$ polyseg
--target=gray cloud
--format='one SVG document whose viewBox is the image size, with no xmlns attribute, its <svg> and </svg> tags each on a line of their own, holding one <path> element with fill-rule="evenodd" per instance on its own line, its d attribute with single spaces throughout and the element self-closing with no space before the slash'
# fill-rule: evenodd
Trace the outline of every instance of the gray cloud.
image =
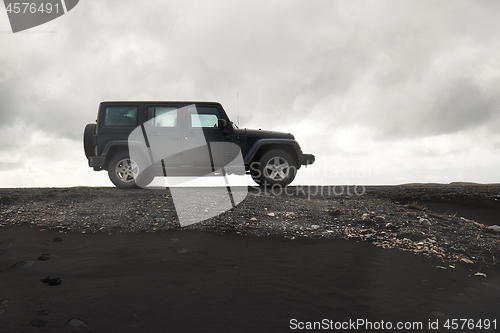
<svg viewBox="0 0 500 333">
<path fill-rule="evenodd" d="M 500 21 L 496 18 L 500 5 L 496 2 L 445 1 L 420 1 L 416 2 L 380 1 L 369 3 L 361 1 L 338 2 L 326 1 L 272 1 L 236 2 L 227 0 L 212 2 L 182 1 L 98 1 L 86 0 L 79 3 L 70 13 L 39 28 L 56 32 L 48 34 L 0 35 L 0 75 L 0 129 L 11 128 L 20 122 L 43 133 L 80 142 L 84 125 L 95 120 L 98 103 L 103 100 L 124 99 L 204 99 L 221 101 L 236 121 L 236 92 L 239 96 L 240 119 L 243 126 L 277 129 L 285 131 L 299 123 L 314 125 L 320 122 L 325 130 L 319 133 L 293 133 L 307 139 L 303 146 L 316 146 L 317 139 L 326 150 L 336 150 L 340 144 L 331 138 L 336 129 L 362 127 L 376 134 L 358 139 L 383 142 L 461 132 L 481 127 L 495 135 L 500 121 L 498 114 L 500 68 L 500 43 L 496 32 L 500 30 Z M 6 147 L 9 141 L 1 141 L 0 147 Z"/>
</svg>

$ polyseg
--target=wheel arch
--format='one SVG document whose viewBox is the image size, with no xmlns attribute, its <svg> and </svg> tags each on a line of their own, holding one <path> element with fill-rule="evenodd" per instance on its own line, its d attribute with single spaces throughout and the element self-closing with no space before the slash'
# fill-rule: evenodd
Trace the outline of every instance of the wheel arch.
<svg viewBox="0 0 500 333">
<path fill-rule="evenodd" d="M 295 140 L 277 139 L 262 139 L 255 142 L 255 143 L 246 155 L 244 159 L 245 165 L 249 166 L 253 162 L 260 159 L 261 156 L 267 152 L 274 149 L 280 149 L 286 151 L 291 155 L 294 160 L 297 169 L 301 167 L 297 154 L 296 150 L 294 146 L 296 144 L 298 145 Z"/>
</svg>

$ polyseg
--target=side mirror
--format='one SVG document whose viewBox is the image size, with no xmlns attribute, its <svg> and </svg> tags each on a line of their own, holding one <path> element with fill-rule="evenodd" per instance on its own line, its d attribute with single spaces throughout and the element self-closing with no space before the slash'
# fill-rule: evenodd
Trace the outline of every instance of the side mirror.
<svg viewBox="0 0 500 333">
<path fill-rule="evenodd" d="M 223 119 L 219 118 L 218 121 L 218 128 L 219 128 L 223 129 L 227 127 L 227 123 L 225 119 Z"/>
</svg>

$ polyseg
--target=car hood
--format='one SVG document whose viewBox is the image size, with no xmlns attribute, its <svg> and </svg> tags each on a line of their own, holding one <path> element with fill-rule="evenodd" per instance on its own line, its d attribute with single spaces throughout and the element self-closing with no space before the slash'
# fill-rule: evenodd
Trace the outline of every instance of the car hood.
<svg viewBox="0 0 500 333">
<path fill-rule="evenodd" d="M 294 139 L 293 135 L 289 133 L 279 132 L 274 131 L 249 129 L 244 128 L 242 129 L 235 129 L 236 134 L 240 136 L 254 137 L 259 138 L 273 138 Z"/>
</svg>

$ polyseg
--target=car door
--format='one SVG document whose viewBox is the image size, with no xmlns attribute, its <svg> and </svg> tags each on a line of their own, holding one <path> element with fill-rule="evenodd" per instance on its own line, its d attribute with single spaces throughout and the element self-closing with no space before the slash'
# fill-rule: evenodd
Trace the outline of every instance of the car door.
<svg viewBox="0 0 500 333">
<path fill-rule="evenodd" d="M 182 163 L 183 140 L 183 122 L 182 115 L 177 105 L 169 104 L 154 104 L 146 106 L 147 118 L 149 120 L 144 123 L 144 130 L 150 149 L 154 163 L 163 163 L 165 167 L 176 167 Z"/>
<path fill-rule="evenodd" d="M 201 169 L 210 169 L 210 172 L 223 166 L 230 161 L 231 150 L 229 145 L 222 145 L 216 143 L 227 142 L 231 141 L 226 129 L 219 128 L 218 125 L 221 114 L 217 107 L 211 106 L 196 105 L 196 107 L 190 106 L 187 113 L 188 117 L 187 122 L 186 133 L 184 143 L 184 155 L 187 161 L 195 167 Z"/>
</svg>

